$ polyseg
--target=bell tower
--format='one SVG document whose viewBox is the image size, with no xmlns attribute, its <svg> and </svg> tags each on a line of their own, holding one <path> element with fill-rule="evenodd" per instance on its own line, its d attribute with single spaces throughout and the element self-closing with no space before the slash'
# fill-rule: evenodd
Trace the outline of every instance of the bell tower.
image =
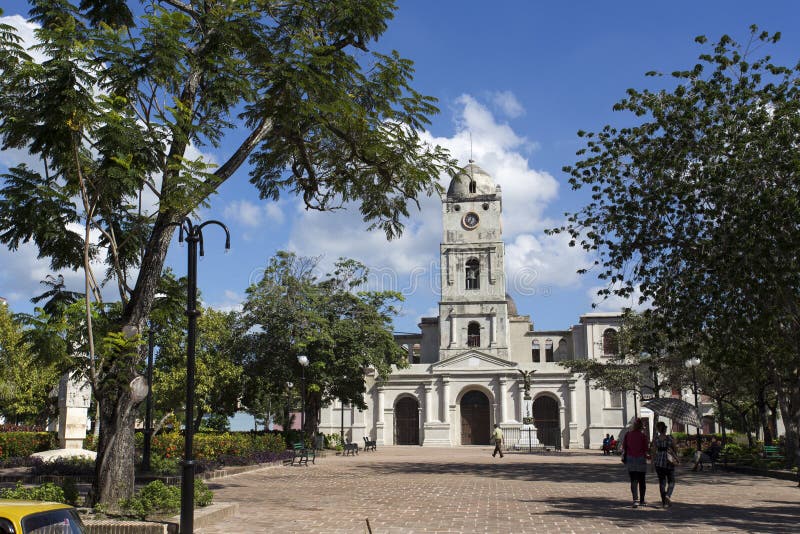
<svg viewBox="0 0 800 534">
<path fill-rule="evenodd" d="M 443 236 L 440 248 L 441 282 L 441 299 L 439 305 L 440 359 L 444 360 L 468 350 L 475 350 L 508 359 L 509 341 L 508 312 L 504 266 L 504 248 L 501 223 L 502 203 L 501 188 L 495 185 L 488 173 L 470 161 L 451 181 L 447 193 L 442 199 Z"/>
</svg>

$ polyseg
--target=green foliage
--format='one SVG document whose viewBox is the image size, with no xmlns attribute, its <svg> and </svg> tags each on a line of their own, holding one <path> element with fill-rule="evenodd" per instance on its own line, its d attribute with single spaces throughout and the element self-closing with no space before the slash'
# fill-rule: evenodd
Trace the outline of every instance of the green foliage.
<svg viewBox="0 0 800 534">
<path fill-rule="evenodd" d="M 0 414 L 10 421 L 44 424 L 49 414 L 49 392 L 59 381 L 59 368 L 49 362 L 43 362 L 37 359 L 35 351 L 30 342 L 26 341 L 23 322 L 12 315 L 8 307 L 0 303 Z"/>
<path fill-rule="evenodd" d="M 242 456 L 257 452 L 281 452 L 287 449 L 282 436 L 275 434 L 232 433 L 212 434 L 202 433 L 194 435 L 194 455 L 196 459 L 215 460 L 221 455 Z M 154 456 L 161 456 L 167 459 L 182 459 L 184 446 L 184 436 L 177 432 L 155 435 L 152 440 L 152 452 Z"/>
<path fill-rule="evenodd" d="M 66 477 L 63 482 L 61 487 L 63 491 L 64 497 L 64 502 L 73 506 L 78 506 L 79 504 L 80 493 L 79 493 L 77 485 L 74 478 L 70 477 Z"/>
<path fill-rule="evenodd" d="M 235 413 L 239 394 L 241 390 L 242 368 L 235 362 L 234 343 L 234 331 L 235 314 L 221 312 L 211 309 L 203 309 L 197 323 L 198 335 L 196 345 L 196 399 L 197 411 L 193 422 L 196 426 L 203 414 L 207 414 L 218 423 L 217 429 L 222 429 L 227 422 L 227 417 Z M 154 394 L 158 406 L 162 411 L 181 404 L 185 397 L 186 371 L 186 325 L 185 314 L 180 328 L 168 328 L 158 332 L 159 354 L 154 372 Z"/>
<path fill-rule="evenodd" d="M 84 320 L 66 325 L 84 329 L 87 359 L 71 358 L 72 366 L 87 372 L 101 410 L 100 473 L 133 471 L 133 452 L 105 448 L 115 440 L 114 432 L 131 433 L 137 407 L 127 396 L 129 384 L 140 372 L 144 354 L 114 337 L 127 326 L 143 333 L 176 224 L 209 202 L 209 198 L 249 160 L 251 181 L 262 199 L 277 199 L 281 192 L 295 194 L 311 209 L 333 209 L 347 204 L 359 209 L 364 220 L 393 238 L 403 230 L 403 219 L 420 196 L 439 192 L 437 177 L 453 165 L 443 148 L 426 145 L 420 133 L 436 110 L 433 99 L 412 88 L 413 63 L 396 52 L 382 54 L 369 49 L 384 32 L 396 6 L 392 0 L 297 1 L 263 5 L 259 2 L 153 2 L 147 10 L 132 9 L 134 2 L 36 1 L 31 2 L 41 63 L 36 62 L 20 48 L 21 36 L 7 24 L 0 27 L 0 149 L 26 149 L 38 166 L 15 166 L 2 176 L 0 191 L 0 242 L 13 250 L 31 241 L 53 269 L 83 269 L 88 287 Z M 133 494 L 132 476 L 112 483 L 98 479 L 95 495 L 108 505 Z M 240 143 L 217 167 L 188 149 L 219 147 L 228 136 Z M 198 400 L 205 414 L 225 389 L 217 382 L 199 381 Z M 118 289 L 119 306 L 102 307 L 102 284 Z M 153 191 L 156 205 L 140 213 L 138 199 L 142 191 Z M 229 365 L 219 377 L 232 380 L 236 368 Z M 200 372 L 214 377 L 216 371 L 207 360 Z M 81 225 L 81 233 L 62 231 L 68 223 Z M 72 346 L 64 342 L 56 354 L 69 356 Z M 105 262 L 106 273 L 93 272 L 96 261 Z M 94 325 L 94 313 L 103 317 Z"/>
<path fill-rule="evenodd" d="M 63 503 L 69 503 L 66 499 L 64 490 L 60 487 L 52 483 L 46 483 L 39 486 L 31 487 L 24 487 L 21 482 L 18 482 L 14 488 L 6 488 L 0 489 L 0 498 L 9 499 L 43 501 Z"/>
<path fill-rule="evenodd" d="M 157 454 L 152 454 L 150 462 L 151 470 L 154 474 L 164 476 L 175 476 L 180 473 L 181 459 L 176 457 L 172 457 L 168 458 Z"/>
<path fill-rule="evenodd" d="M 160 481 L 153 481 L 142 488 L 130 499 L 122 500 L 119 505 L 123 513 L 143 520 L 152 515 L 171 515 L 180 510 L 181 500 L 181 490 L 179 486 L 169 486 Z M 202 480 L 194 479 L 194 502 L 196 507 L 208 506 L 213 500 L 213 493 Z"/>
<path fill-rule="evenodd" d="M 200 432 L 226 432 L 230 430 L 229 417 L 226 415 L 218 413 L 213 413 L 204 417 L 202 424 L 201 422 Z"/>
<path fill-rule="evenodd" d="M 57 448 L 58 442 L 57 434 L 53 432 L 0 432 L 0 458 L 21 457 L 29 456 L 33 453 Z"/>
<path fill-rule="evenodd" d="M 301 374 L 297 359 L 298 354 L 307 355 L 310 363 L 304 372 L 306 383 L 307 426 L 312 429 L 320 408 L 337 398 L 364 409 L 364 369 L 373 368 L 382 379 L 389 375 L 393 365 L 401 367 L 407 364 L 406 355 L 393 340 L 391 324 L 397 310 L 394 304 L 403 298 L 395 292 L 357 291 L 366 284 L 368 269 L 354 260 L 339 259 L 333 272 L 317 278 L 318 258 L 302 258 L 288 252 L 279 252 L 270 262 L 261 281 L 250 287 L 239 327 L 243 341 L 239 351 L 246 376 L 244 403 L 248 406 L 271 399 L 272 406 L 284 406 L 288 395 L 296 396 L 301 386 Z M 287 391 L 286 382 L 293 382 L 294 388 Z"/>
<path fill-rule="evenodd" d="M 607 125 L 596 132 L 578 132 L 587 144 L 578 151 L 579 161 L 564 168 L 574 189 L 588 189 L 592 201 L 568 216 L 567 224 L 552 231 L 568 233 L 573 243 L 596 256 L 594 271 L 608 284 L 600 295 L 640 296 L 640 303 L 647 302 L 662 319 L 672 338 L 683 344 L 683 352 L 702 351 L 704 364 L 724 370 L 728 378 L 756 376 L 755 370 L 763 371 L 777 391 L 792 452 L 800 439 L 800 383 L 797 379 L 797 348 L 800 344 L 800 257 L 796 252 L 800 247 L 800 191 L 796 186 L 800 171 L 796 150 L 800 142 L 800 62 L 787 66 L 774 64 L 764 49 L 777 44 L 781 35 L 765 33 L 752 26 L 748 42 L 741 44 L 725 34 L 714 46 L 697 39 L 703 50 L 693 67 L 672 71 L 671 80 L 656 90 L 629 90 L 613 109 L 627 113 L 624 128 Z M 756 380 L 756 390 L 765 386 L 764 380 Z"/>
</svg>

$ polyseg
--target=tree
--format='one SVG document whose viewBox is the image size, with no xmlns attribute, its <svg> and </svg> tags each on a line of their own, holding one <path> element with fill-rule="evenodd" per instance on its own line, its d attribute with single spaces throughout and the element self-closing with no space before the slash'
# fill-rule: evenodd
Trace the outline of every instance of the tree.
<svg viewBox="0 0 800 534">
<path fill-rule="evenodd" d="M 196 351 L 197 364 L 196 371 L 196 405 L 194 411 L 194 420 L 183 423 L 193 424 L 195 430 L 199 430 L 203 417 L 208 414 L 231 416 L 235 413 L 241 392 L 242 368 L 235 363 L 234 353 L 233 326 L 236 315 L 232 312 L 225 313 L 206 307 L 198 320 L 198 335 Z M 159 343 L 159 351 L 153 379 L 156 404 L 163 412 L 185 404 L 186 378 L 186 318 L 184 314 L 182 328 L 172 328 L 161 331 L 157 336 Z"/>
<path fill-rule="evenodd" d="M 240 330 L 247 333 L 244 338 L 245 346 L 241 351 L 246 377 L 259 377 L 261 391 L 269 391 L 278 406 L 286 396 L 285 385 L 288 381 L 300 386 L 300 369 L 296 357 L 301 354 L 308 356 L 310 363 L 306 371 L 306 429 L 309 436 L 316 429 L 321 408 L 335 399 L 365 409 L 365 368 L 373 368 L 379 377 L 387 377 L 394 365 L 403 366 L 406 362 L 404 353 L 394 341 L 391 328 L 392 317 L 397 313 L 393 303 L 402 299 L 400 294 L 389 291 L 355 291 L 366 283 L 368 271 L 359 261 L 339 259 L 333 272 L 319 280 L 314 272 L 318 265 L 318 259 L 298 257 L 291 253 L 279 252 L 270 262 L 262 280 L 249 288 L 243 312 Z M 245 405 L 251 404 L 252 400 L 246 396 Z M 257 388 L 244 388 L 249 392 Z"/>
<path fill-rule="evenodd" d="M 760 48 L 778 43 L 780 34 L 771 35 L 752 26 L 750 39 L 743 47 L 725 35 L 691 69 L 672 72 L 673 87 L 654 91 L 630 89 L 614 110 L 633 113 L 633 125 L 617 128 L 607 125 L 598 133 L 578 132 L 587 141 L 576 164 L 565 168 L 574 189 L 589 188 L 592 201 L 568 217 L 568 224 L 553 231 L 570 233 L 573 244 L 596 253 L 599 276 L 610 284 L 600 293 L 630 296 L 636 290 L 666 319 L 674 335 L 685 339 L 712 340 L 719 345 L 711 351 L 709 365 L 722 365 L 730 358 L 725 344 L 735 345 L 737 337 L 755 341 L 761 349 L 752 354 L 761 368 L 768 369 L 777 391 L 787 430 L 788 458 L 797 453 L 800 424 L 800 270 L 799 184 L 800 162 L 795 156 L 800 145 L 800 63 L 790 68 L 774 64 L 768 55 L 758 55 Z M 705 45 L 706 37 L 699 37 L 696 42 Z"/>
<path fill-rule="evenodd" d="M 53 387 L 57 387 L 60 375 L 57 367 L 38 362 L 29 343 L 25 342 L 24 325 L 13 316 L 7 306 L 0 302 L 0 414 L 7 420 L 15 423 L 46 424 L 49 414 L 49 397 Z"/>
<path fill-rule="evenodd" d="M 19 35 L 9 26 L 0 27 L 0 132 L 3 148 L 25 148 L 42 169 L 21 165 L 8 170 L 0 194 L 0 241 L 12 249 L 31 240 L 54 269 L 84 268 L 89 363 L 93 392 L 100 404 L 101 431 L 93 496 L 110 507 L 133 493 L 133 423 L 139 401 L 130 394 L 144 355 L 134 333 L 143 332 L 176 225 L 202 205 L 249 159 L 251 181 L 263 199 L 277 199 L 282 192 L 299 195 L 309 209 L 335 209 L 347 203 L 357 204 L 364 219 L 393 238 L 402 231 L 402 219 L 419 195 L 438 192 L 437 175 L 453 166 L 442 149 L 425 145 L 418 134 L 436 110 L 433 100 L 410 87 L 414 65 L 396 52 L 382 54 L 368 49 L 385 30 L 395 7 L 391 0 L 294 1 L 148 0 L 138 10 L 139 2 L 32 0 L 32 21 L 42 26 L 35 32 L 46 60 L 37 65 L 21 47 Z M 91 304 L 101 301 L 100 285 L 112 282 L 118 291 L 123 312 L 115 319 L 117 331 L 132 336 L 125 352 L 119 343 L 103 344 L 111 353 L 95 352 Z M 227 139 L 239 144 L 215 167 L 188 152 L 190 148 L 221 147 Z M 157 196 L 152 210 L 139 208 L 143 190 Z M 99 276 L 90 269 L 94 258 L 106 261 L 107 272 Z M 79 224 L 82 232 L 65 231 L 68 224 Z"/>
</svg>

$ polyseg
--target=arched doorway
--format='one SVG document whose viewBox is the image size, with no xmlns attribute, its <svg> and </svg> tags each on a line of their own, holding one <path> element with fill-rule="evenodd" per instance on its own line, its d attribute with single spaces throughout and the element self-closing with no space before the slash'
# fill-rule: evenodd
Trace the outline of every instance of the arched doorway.
<svg viewBox="0 0 800 534">
<path fill-rule="evenodd" d="M 477 390 L 473 390 L 465 394 L 460 401 L 461 423 L 461 445 L 488 445 L 490 442 L 490 416 L 489 401 L 485 394 Z"/>
<path fill-rule="evenodd" d="M 550 396 L 540 396 L 534 400 L 532 410 L 533 412 L 534 424 L 537 430 L 537 437 L 540 443 L 544 445 L 559 448 L 561 447 L 561 433 L 558 402 Z"/>
<path fill-rule="evenodd" d="M 395 409 L 395 444 L 400 445 L 419 445 L 419 406 L 417 400 L 411 397 L 404 397 L 397 402 Z"/>
</svg>

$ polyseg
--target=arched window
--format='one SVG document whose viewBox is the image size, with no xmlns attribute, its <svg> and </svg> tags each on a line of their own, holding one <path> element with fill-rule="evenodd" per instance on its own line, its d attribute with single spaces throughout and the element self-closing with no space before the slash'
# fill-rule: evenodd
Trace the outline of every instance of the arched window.
<svg viewBox="0 0 800 534">
<path fill-rule="evenodd" d="M 610 329 L 605 330 L 603 334 L 603 355 L 608 357 L 618 354 L 618 335 L 615 329 Z"/>
<path fill-rule="evenodd" d="M 539 340 L 534 340 L 532 343 L 532 361 L 537 363 L 541 361 L 540 343 Z"/>
<path fill-rule="evenodd" d="M 476 183 L 474 180 L 469 182 L 469 192 L 472 193 L 476 193 L 477 188 Z"/>
<path fill-rule="evenodd" d="M 479 289 L 479 283 L 480 269 L 478 259 L 472 258 L 466 262 L 466 268 L 465 272 L 466 282 L 466 289 L 471 290 Z"/>
<path fill-rule="evenodd" d="M 554 362 L 554 356 L 553 343 L 552 339 L 547 339 L 545 342 L 545 362 Z"/>
<path fill-rule="evenodd" d="M 559 361 L 563 361 L 568 359 L 568 347 L 567 342 L 564 338 L 558 341 L 558 346 L 556 350 L 556 357 Z"/>
<path fill-rule="evenodd" d="M 468 324 L 467 335 L 467 345 L 470 347 L 480 347 L 480 325 L 476 322 L 471 322 Z"/>
</svg>

